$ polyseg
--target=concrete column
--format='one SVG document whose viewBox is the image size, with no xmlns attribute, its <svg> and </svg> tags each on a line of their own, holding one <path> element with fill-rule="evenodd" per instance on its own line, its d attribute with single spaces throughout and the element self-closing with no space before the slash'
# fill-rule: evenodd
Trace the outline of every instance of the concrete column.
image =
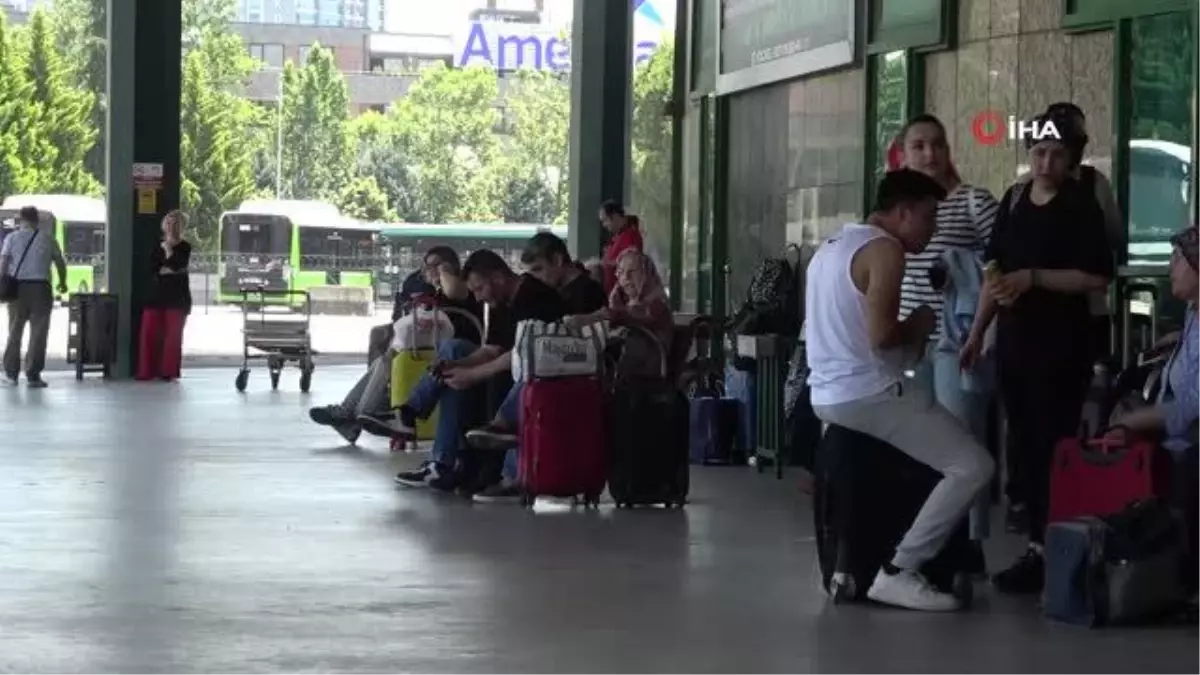
<svg viewBox="0 0 1200 675">
<path fill-rule="evenodd" d="M 608 198 L 625 202 L 630 146 L 628 130 L 630 117 L 632 61 L 632 3 L 628 0 L 574 0 L 571 53 L 570 178 L 570 247 L 579 259 L 599 256 L 603 242 L 603 233 L 597 218 L 597 208 Z"/>
<path fill-rule="evenodd" d="M 107 154 L 106 159 L 108 224 L 106 243 L 108 290 L 119 297 L 120 317 L 118 328 L 118 362 L 113 376 L 130 378 L 136 364 L 138 327 L 147 283 L 151 275 L 150 256 L 160 237 L 160 221 L 166 212 L 179 206 L 181 55 L 181 0 L 108 0 L 108 38 Z M 152 204 L 138 205 L 132 170 L 135 163 L 162 164 L 164 174 Z"/>
</svg>

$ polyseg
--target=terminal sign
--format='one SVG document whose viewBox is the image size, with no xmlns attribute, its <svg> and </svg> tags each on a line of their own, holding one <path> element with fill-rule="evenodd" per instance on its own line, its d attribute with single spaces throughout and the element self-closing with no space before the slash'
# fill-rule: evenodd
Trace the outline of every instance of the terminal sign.
<svg viewBox="0 0 1200 675">
<path fill-rule="evenodd" d="M 556 72 L 568 72 L 571 66 L 570 43 L 566 34 L 543 26 L 509 23 L 476 21 L 469 24 L 466 33 L 457 36 L 455 47 L 455 63 L 457 67 L 488 66 L 500 71 L 510 71 L 522 69 L 548 70 Z M 634 49 L 635 64 L 647 60 L 658 46 L 655 41 L 643 40 L 636 43 Z"/>
</svg>

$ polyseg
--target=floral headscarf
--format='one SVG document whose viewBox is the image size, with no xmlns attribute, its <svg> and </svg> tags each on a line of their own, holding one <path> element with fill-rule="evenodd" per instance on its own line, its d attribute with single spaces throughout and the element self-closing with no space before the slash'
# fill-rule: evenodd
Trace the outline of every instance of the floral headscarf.
<svg viewBox="0 0 1200 675">
<path fill-rule="evenodd" d="M 618 256 L 616 263 L 617 268 L 628 258 L 633 258 L 641 268 L 642 284 L 633 296 L 628 296 L 619 284 L 615 285 L 610 295 L 609 302 L 610 307 L 617 309 L 640 306 L 656 302 L 667 302 L 666 292 L 660 276 L 652 260 L 640 251 L 636 249 L 627 249 Z"/>
</svg>

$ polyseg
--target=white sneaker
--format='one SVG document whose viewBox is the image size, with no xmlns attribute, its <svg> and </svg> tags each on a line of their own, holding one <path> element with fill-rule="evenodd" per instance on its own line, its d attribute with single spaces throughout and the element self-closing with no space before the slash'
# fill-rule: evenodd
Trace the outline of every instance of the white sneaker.
<svg viewBox="0 0 1200 675">
<path fill-rule="evenodd" d="M 910 570 L 902 570 L 895 574 L 889 574 L 880 570 L 867 594 L 867 598 L 880 603 L 919 611 L 954 611 L 959 609 L 959 602 L 953 595 L 941 592 L 932 587 L 926 579 L 918 573 Z"/>
</svg>

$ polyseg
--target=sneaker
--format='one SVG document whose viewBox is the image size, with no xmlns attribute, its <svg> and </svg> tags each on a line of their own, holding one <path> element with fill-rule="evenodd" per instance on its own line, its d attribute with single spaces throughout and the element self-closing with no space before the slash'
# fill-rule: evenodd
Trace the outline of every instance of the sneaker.
<svg viewBox="0 0 1200 675">
<path fill-rule="evenodd" d="M 1009 568 L 993 576 L 992 583 L 1000 592 L 1012 594 L 1033 594 L 1038 593 L 1042 590 L 1044 582 L 1044 558 L 1040 552 L 1031 547 Z"/>
<path fill-rule="evenodd" d="M 453 491 L 457 486 L 457 482 L 452 471 L 431 460 L 424 463 L 414 471 L 399 473 L 395 478 L 396 483 L 403 486 L 416 488 L 429 487 L 443 491 Z"/>
<path fill-rule="evenodd" d="M 356 424 L 339 424 L 334 426 L 335 431 L 348 443 L 354 445 L 361 433 L 362 429 Z"/>
<path fill-rule="evenodd" d="M 6 375 L 0 380 L 0 384 L 7 386 L 17 386 L 19 383 L 18 377 L 10 375 Z"/>
<path fill-rule="evenodd" d="M 517 446 L 518 441 L 517 436 L 509 431 L 490 424 L 484 427 L 468 431 L 465 435 L 466 443 L 475 449 L 504 451 Z"/>
<path fill-rule="evenodd" d="M 1016 503 L 1008 506 L 1005 516 L 1005 526 L 1007 532 L 1015 534 L 1023 534 L 1028 532 L 1028 515 L 1027 510 L 1024 504 Z"/>
<path fill-rule="evenodd" d="M 320 425 L 334 427 L 354 422 L 352 418 L 346 414 L 342 407 L 337 405 L 331 405 L 311 408 L 309 412 L 310 420 Z"/>
<path fill-rule="evenodd" d="M 911 570 L 901 570 L 894 574 L 889 574 L 881 568 L 866 596 L 876 602 L 913 610 L 937 612 L 956 611 L 960 606 L 959 600 L 952 595 L 938 591 L 920 574 Z"/>
<path fill-rule="evenodd" d="M 364 430 L 374 435 L 393 439 L 414 440 L 416 436 L 416 421 L 415 416 L 405 408 L 401 408 L 394 415 L 360 415 L 357 420 Z"/>
<path fill-rule="evenodd" d="M 48 384 L 38 376 L 39 377 L 27 377 L 27 386 L 32 389 L 43 389 L 48 387 Z"/>
<path fill-rule="evenodd" d="M 493 485 L 473 495 L 473 501 L 480 503 L 495 504 L 519 504 L 523 497 L 523 493 L 516 484 L 507 480 L 504 480 L 499 483 Z"/>
</svg>

